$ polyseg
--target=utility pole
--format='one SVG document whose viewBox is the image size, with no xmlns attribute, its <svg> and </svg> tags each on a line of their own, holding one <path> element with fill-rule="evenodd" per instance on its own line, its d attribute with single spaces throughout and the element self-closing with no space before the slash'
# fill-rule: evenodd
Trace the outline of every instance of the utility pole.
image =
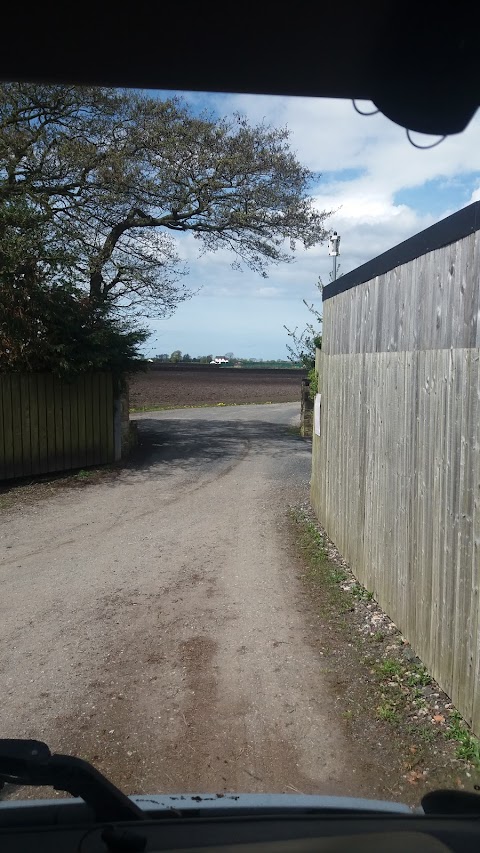
<svg viewBox="0 0 480 853">
<path fill-rule="evenodd" d="M 340 242 L 340 235 L 338 235 L 336 231 L 335 231 L 330 234 L 329 241 L 329 256 L 333 256 L 333 281 L 335 281 L 337 277 L 337 258 L 340 254 L 339 248 Z"/>
</svg>

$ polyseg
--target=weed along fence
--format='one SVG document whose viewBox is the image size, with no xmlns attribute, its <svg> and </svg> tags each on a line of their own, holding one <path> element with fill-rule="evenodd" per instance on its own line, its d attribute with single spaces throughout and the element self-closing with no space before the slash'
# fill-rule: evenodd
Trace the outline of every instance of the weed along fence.
<svg viewBox="0 0 480 853">
<path fill-rule="evenodd" d="M 372 592 L 476 732 L 480 734 L 480 302 L 480 203 L 474 203 L 329 285 L 324 290 L 322 352 L 317 354 L 321 400 L 320 425 L 315 424 L 312 488 L 312 502 L 322 524 L 361 582 Z"/>
<path fill-rule="evenodd" d="M 94 373 L 83 375 L 71 383 L 63 381 L 49 374 L 0 374 L 0 480 L 8 479 L 84 467 L 111 462 L 120 457 L 121 431 L 120 401 L 114 399 L 114 388 L 112 375 L 108 373 Z"/>
</svg>

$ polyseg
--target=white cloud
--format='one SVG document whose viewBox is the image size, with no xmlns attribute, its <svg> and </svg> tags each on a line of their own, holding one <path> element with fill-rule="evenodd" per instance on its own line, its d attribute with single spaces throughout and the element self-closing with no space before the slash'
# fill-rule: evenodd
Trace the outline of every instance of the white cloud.
<svg viewBox="0 0 480 853">
<path fill-rule="evenodd" d="M 480 185 L 472 192 L 470 200 L 471 203 L 478 201 L 480 201 Z"/>
<path fill-rule="evenodd" d="M 342 238 L 340 247 L 342 260 L 342 271 L 346 272 L 374 257 L 430 225 L 434 220 L 431 215 L 421 215 L 405 204 L 395 205 L 391 199 L 378 193 L 364 193 L 353 187 L 350 191 L 342 191 L 327 198 L 319 196 L 318 205 L 330 206 L 336 199 L 340 205 L 331 219 L 331 226 L 340 233 Z M 325 247 L 317 247 L 313 250 L 318 256 L 318 264 L 328 268 L 331 262 L 325 258 Z"/>
<path fill-rule="evenodd" d="M 207 98 L 220 114 L 243 111 L 252 122 L 266 121 L 276 125 L 287 125 L 291 131 L 291 144 L 302 163 L 315 171 L 326 173 L 316 190 L 318 208 L 336 210 L 329 223 L 342 233 L 343 266 L 350 269 L 412 235 L 441 217 L 421 213 L 405 204 L 395 203 L 395 193 L 406 188 L 418 186 L 437 178 L 451 179 L 477 168 L 477 153 L 480 148 L 480 115 L 474 118 L 465 132 L 447 139 L 432 150 L 419 150 L 411 145 L 404 130 L 380 114 L 367 117 L 357 115 L 350 101 L 242 95 L 195 95 L 191 96 L 196 104 Z M 327 275 L 331 264 L 324 246 L 307 252 L 298 251 L 298 264 L 270 269 L 269 278 L 273 281 L 294 282 L 311 274 L 312 268 L 317 265 L 319 274 Z M 220 267 L 229 268 L 228 252 L 194 260 L 196 271 L 207 278 L 209 286 L 213 286 Z M 347 169 L 361 171 L 361 175 L 350 180 L 333 180 L 328 173 Z M 246 286 L 246 279 L 251 280 L 251 274 L 245 273 L 241 282 L 229 273 L 229 285 L 237 292 Z M 198 253 L 198 244 L 192 238 L 188 260 L 192 261 Z M 472 187 L 472 200 L 479 198 L 480 187 Z M 424 145 L 426 139 L 417 134 L 414 140 Z M 456 208 L 446 204 L 444 216 Z"/>
<path fill-rule="evenodd" d="M 211 96 L 219 112 L 238 110 L 245 112 L 249 119 L 256 122 L 263 119 L 275 125 L 287 125 L 292 133 L 292 147 L 297 151 L 299 159 L 312 170 L 323 172 L 351 168 L 366 168 L 370 176 L 376 178 L 384 191 L 393 192 L 402 187 L 415 186 L 439 175 L 449 176 L 476 169 L 480 144 L 480 116 L 474 117 L 467 129 L 462 134 L 449 137 L 432 150 L 419 150 L 408 141 L 405 130 L 381 115 L 361 116 L 356 113 L 350 101 L 335 99 L 291 98 L 243 95 L 223 96 Z M 436 139 L 412 133 L 412 138 L 418 144 L 427 144 Z"/>
<path fill-rule="evenodd" d="M 256 290 L 256 294 L 261 297 L 268 298 L 274 297 L 280 295 L 281 289 L 277 287 L 267 286 L 265 287 L 261 287 Z"/>
<path fill-rule="evenodd" d="M 345 273 L 421 230 L 466 203 L 480 199 L 480 182 L 477 173 L 462 202 L 454 192 L 459 178 L 477 171 L 480 146 L 480 115 L 475 117 L 463 134 L 451 137 L 432 150 L 418 150 L 409 143 L 404 130 L 381 115 L 366 117 L 358 115 L 349 101 L 238 95 L 186 95 L 196 105 L 208 102 L 221 115 L 243 111 L 251 122 L 266 121 L 275 125 L 288 125 L 291 131 L 291 145 L 301 162 L 314 171 L 325 173 L 314 190 L 318 209 L 335 210 L 329 224 L 341 234 L 341 272 Z M 301 305 L 302 298 L 318 299 L 315 283 L 320 275 L 326 284 L 332 264 L 325 245 L 306 251 L 298 250 L 295 263 L 271 268 L 266 282 L 247 270 L 241 273 L 231 269 L 232 257 L 224 250 L 212 254 L 200 255 L 201 244 L 190 234 L 180 239 L 180 255 L 190 264 L 192 288 L 202 285 L 202 293 L 193 299 L 200 315 L 208 303 L 210 312 L 215 310 L 213 296 L 217 297 L 219 306 L 225 301 L 243 299 L 249 302 L 251 311 L 264 311 L 264 323 L 273 322 L 271 311 L 260 304 Z M 427 203 L 420 205 L 396 201 L 396 193 L 425 185 Z M 435 188 L 426 183 L 441 179 L 441 196 L 434 198 Z M 290 312 L 300 317 L 300 310 L 290 307 L 284 320 L 288 325 Z M 280 354 L 286 340 L 279 327 L 278 336 Z M 230 314 L 219 308 L 223 323 Z M 415 140 L 423 143 L 422 137 L 416 135 Z"/>
</svg>

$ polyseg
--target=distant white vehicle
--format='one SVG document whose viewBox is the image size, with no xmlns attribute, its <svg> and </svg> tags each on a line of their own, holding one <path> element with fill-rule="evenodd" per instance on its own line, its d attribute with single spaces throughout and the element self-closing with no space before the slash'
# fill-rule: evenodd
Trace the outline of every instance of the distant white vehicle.
<svg viewBox="0 0 480 853">
<path fill-rule="evenodd" d="M 225 364 L 229 363 L 229 360 L 223 357 L 217 357 L 211 361 L 210 364 Z"/>
</svg>

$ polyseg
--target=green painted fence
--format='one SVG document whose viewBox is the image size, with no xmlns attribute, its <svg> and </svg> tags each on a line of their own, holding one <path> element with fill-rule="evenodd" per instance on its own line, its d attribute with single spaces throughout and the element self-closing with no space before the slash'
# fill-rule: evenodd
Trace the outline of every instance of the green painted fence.
<svg viewBox="0 0 480 853">
<path fill-rule="evenodd" d="M 115 458 L 113 377 L 108 373 L 84 374 L 72 382 L 66 382 L 49 374 L 0 374 L 0 480 L 8 479 L 84 467 L 112 462 Z"/>
</svg>

